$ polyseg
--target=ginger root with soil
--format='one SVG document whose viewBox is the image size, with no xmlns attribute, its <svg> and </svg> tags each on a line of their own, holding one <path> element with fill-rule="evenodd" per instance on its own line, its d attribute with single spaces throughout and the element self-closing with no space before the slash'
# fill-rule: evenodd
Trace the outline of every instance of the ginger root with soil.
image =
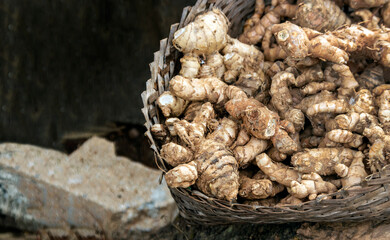
<svg viewBox="0 0 390 240">
<path fill-rule="evenodd" d="M 270 206 L 299 205 L 306 201 L 334 198 L 331 194 L 343 189 L 358 189 L 369 174 L 380 171 L 390 163 L 390 89 L 388 71 L 390 64 L 390 52 L 389 5 L 388 1 L 353 0 L 336 3 L 328 0 L 273 1 L 272 6 L 267 5 L 267 1 L 257 0 L 254 15 L 246 21 L 243 32 L 238 39 L 228 35 L 229 22 L 221 10 L 213 9 L 196 17 L 194 21 L 178 30 L 172 40 L 173 46 L 183 54 L 176 75 L 169 80 L 169 88 L 156 99 L 159 122 L 151 127 L 151 131 L 158 144 L 161 157 L 168 167 L 165 178 L 169 187 L 200 191 L 209 197 L 256 206 Z"/>
</svg>

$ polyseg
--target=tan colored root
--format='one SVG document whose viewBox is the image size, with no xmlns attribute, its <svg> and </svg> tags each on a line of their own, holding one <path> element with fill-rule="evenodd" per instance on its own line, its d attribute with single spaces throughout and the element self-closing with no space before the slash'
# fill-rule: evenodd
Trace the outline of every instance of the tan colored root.
<svg viewBox="0 0 390 240">
<path fill-rule="evenodd" d="M 276 183 L 273 182 L 267 179 L 257 179 L 259 180 L 252 179 L 244 175 L 240 175 L 240 184 L 239 195 L 244 198 L 252 200 L 259 199 L 263 199 L 274 196 L 280 192 L 284 190 L 284 186 L 280 184 Z"/>
<path fill-rule="evenodd" d="M 318 147 L 322 139 L 322 137 L 314 136 L 311 136 L 303 138 L 300 139 L 302 149 L 303 148 L 313 148 Z"/>
<path fill-rule="evenodd" d="M 333 70 L 337 73 L 338 73 L 339 77 L 341 80 L 341 88 L 352 89 L 356 89 L 359 85 L 359 84 L 355 79 L 348 66 L 347 65 L 339 64 L 334 64 L 332 67 Z"/>
<path fill-rule="evenodd" d="M 271 47 L 272 39 L 272 32 L 270 27 L 266 29 L 262 43 L 262 47 L 264 54 L 265 59 L 268 61 L 272 61 L 272 62 L 278 59 L 283 59 L 287 58 L 288 55 L 287 54 L 280 46 Z"/>
<path fill-rule="evenodd" d="M 252 137 L 248 143 L 247 143 L 243 146 L 239 146 L 234 149 L 234 155 L 238 163 L 240 168 L 245 168 L 254 160 L 257 155 L 265 151 L 268 147 L 269 146 L 269 142 L 265 140 L 258 139 L 254 137 Z"/>
<path fill-rule="evenodd" d="M 203 103 L 198 101 L 194 101 L 196 102 L 192 102 L 189 104 L 184 112 L 184 120 L 191 121 L 193 121 L 196 116 L 200 111 L 201 107 Z"/>
<path fill-rule="evenodd" d="M 290 108 L 285 114 L 284 116 L 285 120 L 289 121 L 290 122 L 294 125 L 295 131 L 296 132 L 300 132 L 304 127 L 305 121 L 305 117 L 302 111 L 298 109 L 294 108 Z"/>
<path fill-rule="evenodd" d="M 243 68 L 244 58 L 237 53 L 233 52 L 224 55 L 224 63 L 226 67 L 226 71 L 224 74 L 223 78 L 226 83 L 232 83 L 236 81 L 236 79 L 239 75 L 242 68 Z"/>
<path fill-rule="evenodd" d="M 247 97 L 245 93 L 237 87 L 228 85 L 217 78 L 213 77 L 197 79 L 198 78 L 191 79 L 185 78 L 178 75 L 171 79 L 170 84 L 170 91 L 175 95 L 186 100 L 193 101 L 204 101 L 204 100 L 221 105 L 230 99 L 234 98 L 238 99 Z"/>
<path fill-rule="evenodd" d="M 225 107 L 228 113 L 235 118 L 242 119 L 244 126 L 248 133 L 260 139 L 270 139 L 275 134 L 277 126 L 279 119 L 277 114 L 271 111 L 259 102 L 253 99 L 233 99 L 226 103 Z"/>
<path fill-rule="evenodd" d="M 370 10 L 366 9 L 364 9 L 356 11 L 351 15 L 358 16 L 363 19 L 362 25 L 371 30 L 380 28 L 379 27 L 379 25 L 380 19 L 373 14 Z"/>
<path fill-rule="evenodd" d="M 194 78 L 198 75 L 200 67 L 199 58 L 197 55 L 189 53 L 190 54 L 185 54 L 180 60 L 181 65 L 181 69 L 179 73 L 181 76 L 189 78 Z"/>
<path fill-rule="evenodd" d="M 272 143 L 279 152 L 287 154 L 291 154 L 297 151 L 298 150 L 298 146 L 296 142 L 292 139 L 286 131 L 280 128 L 277 128 L 275 134 L 271 138 Z"/>
<path fill-rule="evenodd" d="M 190 163 L 186 164 L 182 164 L 172 169 L 165 174 L 165 178 L 168 186 L 174 188 L 180 187 L 185 188 L 186 188 L 194 184 L 198 177 L 197 166 L 197 165 L 195 161 L 191 161 Z"/>
<path fill-rule="evenodd" d="M 368 8 L 379 7 L 383 5 L 389 1 L 387 0 L 374 0 L 376 1 L 368 0 L 349 0 L 348 2 L 350 7 L 354 9 Z"/>
<path fill-rule="evenodd" d="M 296 25 L 289 22 L 284 22 L 284 23 L 273 25 L 271 29 L 272 32 L 275 36 L 276 40 L 281 47 L 287 54 L 289 56 L 295 59 L 302 59 L 309 55 L 309 40 L 306 34 L 303 29 Z"/>
<path fill-rule="evenodd" d="M 355 134 L 347 130 L 336 129 L 328 132 L 327 131 L 326 137 L 327 137 L 332 141 L 339 143 L 350 143 L 354 142 L 355 144 L 359 144 L 357 147 L 361 145 L 363 142 L 362 136 L 357 134 Z"/>
<path fill-rule="evenodd" d="M 352 150 L 347 148 L 318 148 L 316 149 L 308 149 L 303 152 L 295 153 L 291 158 L 291 163 L 297 171 L 304 173 L 317 173 L 324 176 L 334 174 L 335 172 L 334 167 L 338 164 L 343 164 L 349 166 L 354 158 L 361 155 L 361 152 Z"/>
<path fill-rule="evenodd" d="M 329 0 L 298 0 L 299 7 L 296 14 L 296 19 L 294 20 L 298 25 L 316 30 L 321 32 L 330 31 L 334 30 L 344 25 L 348 25 L 352 22 L 347 16 L 333 1 Z"/>
<path fill-rule="evenodd" d="M 267 151 L 267 155 L 273 160 L 277 162 L 281 162 L 285 160 L 287 158 L 287 154 L 279 152 L 277 149 L 278 148 L 273 147 L 271 148 Z"/>
<path fill-rule="evenodd" d="M 370 91 L 366 89 L 362 89 L 358 91 L 355 98 L 354 97 L 354 101 L 349 101 L 352 103 L 351 106 L 351 110 L 355 112 L 359 113 L 376 114 L 376 108 L 375 110 L 374 100 L 372 95 Z"/>
<path fill-rule="evenodd" d="M 251 138 L 248 134 L 246 130 L 245 129 L 241 129 L 238 134 L 236 140 L 231 147 L 233 149 L 238 146 L 242 146 L 248 143 Z"/>
<path fill-rule="evenodd" d="M 275 108 L 279 111 L 280 115 L 283 117 L 284 113 L 286 113 L 291 106 L 292 104 L 292 97 L 289 90 L 289 85 L 295 81 L 295 78 L 293 74 L 284 71 L 277 73 L 274 77 L 273 75 L 270 91 L 271 98 L 271 102 Z"/>
<path fill-rule="evenodd" d="M 308 197 L 309 200 L 313 200 L 316 199 L 319 194 L 324 193 L 332 193 L 338 190 L 337 189 L 332 183 L 324 181 L 317 173 L 312 173 L 308 174 L 302 175 L 302 179 L 300 182 L 296 181 L 292 181 L 291 186 L 290 194 L 295 197 L 300 199 Z"/>
<path fill-rule="evenodd" d="M 207 128 L 208 123 L 215 117 L 215 113 L 212 106 L 209 102 L 203 104 L 198 115 L 194 119 L 192 123 L 190 123 L 186 120 L 182 120 L 174 122 L 173 125 L 175 133 L 179 136 L 181 140 L 187 144 L 194 151 L 200 143 L 204 139 Z"/>
<path fill-rule="evenodd" d="M 332 91 L 336 89 L 336 85 L 334 83 L 326 82 L 312 82 L 308 84 L 301 90 L 301 91 L 303 95 L 312 95 L 324 90 Z"/>
<path fill-rule="evenodd" d="M 264 85 L 267 85 L 266 80 L 264 74 L 260 69 L 258 72 L 250 71 L 245 71 L 241 73 L 238 80 L 238 81 L 233 85 L 238 87 L 241 89 L 246 93 L 248 97 L 254 97 L 256 94 L 260 89 L 260 88 L 264 88 Z"/>
<path fill-rule="evenodd" d="M 291 195 L 289 195 L 284 198 L 280 200 L 280 202 L 276 204 L 276 206 L 293 205 L 298 205 L 304 202 L 302 200 Z"/>
<path fill-rule="evenodd" d="M 230 151 L 226 147 L 224 144 L 218 143 L 212 140 L 204 140 L 201 144 L 194 160 L 198 162 L 197 167 L 199 177 L 196 183 L 197 187 L 205 194 L 216 197 L 219 199 L 225 199 L 229 201 L 235 200 L 237 196 L 239 187 L 238 165 L 237 162 Z"/>
<path fill-rule="evenodd" d="M 325 101 L 321 103 L 315 104 L 308 108 L 306 113 L 309 117 L 312 116 L 322 113 L 344 113 L 348 112 L 349 108 L 349 104 L 342 99 L 341 100 Z"/>
<path fill-rule="evenodd" d="M 163 140 L 168 136 L 168 132 L 164 124 L 153 124 L 150 130 L 153 136 L 154 137 L 159 140 Z"/>
<path fill-rule="evenodd" d="M 206 64 L 201 67 L 204 68 L 205 66 L 209 67 L 211 72 L 209 75 L 216 77 L 220 79 L 222 78 L 225 72 L 224 59 L 222 55 L 220 53 L 216 52 L 207 56 L 206 57 Z"/>
<path fill-rule="evenodd" d="M 361 188 L 361 186 L 354 186 L 360 184 L 366 177 L 368 175 L 366 171 L 365 172 L 365 167 L 363 163 L 363 157 L 359 157 L 361 158 L 355 158 L 352 162 L 348 170 L 348 174 L 341 180 L 343 188 L 350 188 L 350 190 L 352 185 L 353 187 L 352 188 Z"/>
<path fill-rule="evenodd" d="M 272 181 L 275 181 L 287 187 L 291 187 L 291 182 L 294 181 L 299 181 L 300 177 L 300 173 L 297 172 L 299 171 L 294 170 L 283 164 L 278 162 L 274 162 L 269 158 L 267 154 L 263 153 L 256 157 L 256 162 L 258 166 L 263 172 L 269 176 Z"/>
<path fill-rule="evenodd" d="M 294 85 L 298 87 L 301 87 L 309 83 L 316 81 L 320 81 L 324 79 L 324 75 L 322 70 L 321 69 L 320 65 L 313 65 L 315 66 L 305 68 L 302 72 L 295 80 Z"/>
<path fill-rule="evenodd" d="M 169 143 L 165 144 L 164 144 L 161 149 L 161 157 L 169 164 L 174 167 L 178 166 L 178 165 L 192 161 L 193 157 L 193 153 L 187 148 L 172 142 Z"/>
<path fill-rule="evenodd" d="M 171 117 L 176 117 L 182 114 L 189 102 L 179 97 L 174 96 L 170 91 L 167 91 L 162 94 L 159 97 L 156 102 L 160 109 L 161 109 L 163 114 L 166 118 Z"/>
<path fill-rule="evenodd" d="M 256 0 L 255 8 L 255 12 L 254 13 L 250 18 L 246 20 L 243 31 L 245 32 L 247 31 L 260 21 L 260 17 L 261 18 L 263 14 L 265 9 L 265 5 L 264 0 Z"/>
<path fill-rule="evenodd" d="M 193 53 L 199 55 L 204 54 L 208 55 L 220 50 L 227 45 L 228 36 L 227 38 L 228 24 L 228 19 L 221 11 L 217 9 L 212 10 L 196 17 L 194 21 L 190 23 L 186 26 L 178 30 L 174 33 L 174 37 L 172 41 L 173 45 L 180 51 L 184 53 Z"/>
<path fill-rule="evenodd" d="M 336 100 L 335 94 L 325 90 L 317 94 L 305 97 L 300 103 L 294 106 L 296 108 L 301 110 L 302 112 L 307 114 L 308 109 L 312 107 L 314 105 L 319 104 L 326 101 L 331 101 Z"/>
<path fill-rule="evenodd" d="M 207 139 L 210 139 L 216 142 L 224 144 L 227 146 L 231 146 L 235 140 L 237 136 L 238 128 L 237 124 L 233 120 L 226 118 L 224 118 L 220 120 L 218 125 L 215 131 L 211 133 L 207 136 Z"/>
<path fill-rule="evenodd" d="M 390 27 L 390 2 L 388 3 L 386 3 L 384 7 L 382 9 L 382 15 L 383 21 L 386 27 Z"/>
<path fill-rule="evenodd" d="M 362 74 L 356 79 L 358 81 L 359 85 L 361 88 L 365 88 L 369 90 L 373 90 L 374 88 L 379 86 L 385 83 L 384 80 L 384 76 L 383 67 L 380 65 L 373 65 L 375 66 L 370 66 L 366 68 Z"/>
<path fill-rule="evenodd" d="M 271 26 L 280 22 L 280 18 L 281 16 L 285 16 L 294 17 L 297 6 L 296 5 L 284 4 L 280 4 L 261 18 L 259 22 L 258 22 L 252 27 L 242 33 L 239 38 L 240 41 L 246 43 L 251 44 L 255 44 L 260 41 L 263 37 L 266 29 Z"/>
</svg>

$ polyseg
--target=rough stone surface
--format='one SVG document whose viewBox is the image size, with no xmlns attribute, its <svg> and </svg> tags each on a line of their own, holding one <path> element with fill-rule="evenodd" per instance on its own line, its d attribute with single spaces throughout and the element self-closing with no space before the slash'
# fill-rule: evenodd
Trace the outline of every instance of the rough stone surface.
<svg viewBox="0 0 390 240">
<path fill-rule="evenodd" d="M 33 231 L 43 228 L 84 228 L 103 230 L 108 236 L 116 239 L 130 236 L 135 233 L 152 232 L 157 230 L 171 222 L 177 214 L 176 206 L 165 184 L 159 184 L 160 172 L 146 167 L 140 164 L 115 155 L 114 145 L 106 140 L 94 137 L 87 141 L 75 152 L 68 156 L 59 152 L 28 145 L 8 143 L 0 145 L 0 200 L 0 209 L 2 213 L 13 218 L 19 228 Z"/>
</svg>

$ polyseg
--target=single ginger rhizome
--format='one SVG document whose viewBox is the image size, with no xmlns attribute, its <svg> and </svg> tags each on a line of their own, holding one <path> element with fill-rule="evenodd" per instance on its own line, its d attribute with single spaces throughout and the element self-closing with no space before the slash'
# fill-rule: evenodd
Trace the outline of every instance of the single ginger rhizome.
<svg viewBox="0 0 390 240">
<path fill-rule="evenodd" d="M 277 206 L 302 203 L 309 200 L 333 198 L 331 194 L 342 189 L 357 189 L 369 174 L 379 171 L 390 162 L 390 86 L 385 73 L 390 65 L 390 32 L 388 14 L 390 7 L 388 1 L 335 1 L 325 0 L 274 1 L 268 6 L 261 0 L 257 0 L 254 14 L 246 20 L 242 34 L 236 38 L 229 35 L 229 20 L 220 9 L 213 9 L 197 16 L 194 21 L 176 31 L 172 40 L 173 46 L 181 53 L 180 70 L 169 82 L 169 90 L 161 94 L 156 101 L 162 121 L 151 128 L 151 132 L 160 145 L 160 157 L 170 166 L 164 176 L 170 188 L 187 188 L 200 191 L 209 197 L 252 205 Z M 349 12 L 343 12 L 344 4 L 349 6 Z"/>
</svg>

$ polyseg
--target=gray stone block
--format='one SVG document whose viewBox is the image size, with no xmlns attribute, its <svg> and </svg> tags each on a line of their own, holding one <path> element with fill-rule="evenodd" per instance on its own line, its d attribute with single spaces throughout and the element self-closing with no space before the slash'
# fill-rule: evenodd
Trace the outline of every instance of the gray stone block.
<svg viewBox="0 0 390 240">
<path fill-rule="evenodd" d="M 170 223 L 177 214 L 176 206 L 165 184 L 159 184 L 161 172 L 149 168 L 125 158 L 116 156 L 113 144 L 103 139 L 94 137 L 87 141 L 75 152 L 68 156 L 62 153 L 29 145 L 6 143 L 0 145 L 0 209 L 2 213 L 14 219 L 17 227 L 24 230 L 35 231 L 44 228 L 58 228 L 62 229 L 77 228 L 93 229 L 105 232 L 107 237 L 120 238 L 146 232 L 154 232 Z"/>
</svg>

